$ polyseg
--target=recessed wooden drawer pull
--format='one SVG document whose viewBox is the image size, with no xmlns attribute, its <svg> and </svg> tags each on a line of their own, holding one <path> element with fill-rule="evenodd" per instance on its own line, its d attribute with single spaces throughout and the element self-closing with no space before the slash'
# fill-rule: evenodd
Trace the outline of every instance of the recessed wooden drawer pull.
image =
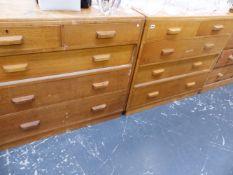
<svg viewBox="0 0 233 175">
<path fill-rule="evenodd" d="M 109 85 L 109 81 L 105 81 L 100 83 L 95 83 L 93 84 L 93 88 L 97 90 L 99 89 L 103 89 L 108 87 Z"/>
<path fill-rule="evenodd" d="M 148 98 L 154 98 L 158 96 L 159 96 L 159 91 L 155 91 L 155 92 L 148 93 Z"/>
<path fill-rule="evenodd" d="M 179 34 L 182 30 L 181 28 L 169 28 L 167 32 L 168 35 L 175 35 Z"/>
<path fill-rule="evenodd" d="M 28 67 L 28 64 L 26 63 L 22 64 L 18 64 L 12 65 L 4 65 L 2 66 L 3 70 L 7 73 L 11 73 L 18 72 L 26 71 Z"/>
<path fill-rule="evenodd" d="M 93 112 L 97 112 L 105 110 L 107 107 L 107 105 L 106 104 L 102 104 L 102 105 L 95 106 L 91 108 Z"/>
<path fill-rule="evenodd" d="M 165 71 L 165 69 L 157 69 L 159 70 L 154 70 L 152 73 L 153 76 L 157 76 L 163 74 Z"/>
<path fill-rule="evenodd" d="M 196 86 L 196 82 L 189 82 L 191 83 L 187 83 L 186 86 L 187 88 L 191 88 L 195 86 Z"/>
<path fill-rule="evenodd" d="M 209 43 L 205 44 L 204 48 L 205 50 L 209 50 L 215 47 L 215 44 L 213 43 Z"/>
<path fill-rule="evenodd" d="M 193 63 L 193 68 L 197 68 L 202 66 L 203 64 L 204 63 L 200 61 L 198 62 Z"/>
<path fill-rule="evenodd" d="M 231 55 L 227 58 L 231 61 L 233 61 L 233 55 Z"/>
<path fill-rule="evenodd" d="M 173 54 L 175 51 L 175 49 L 163 49 L 162 51 L 162 55 L 165 56 L 167 56 Z"/>
<path fill-rule="evenodd" d="M 6 46 L 15 45 L 19 45 L 23 43 L 23 36 L 3 36 L 5 37 L 0 37 L 0 46 Z"/>
<path fill-rule="evenodd" d="M 21 124 L 20 127 L 21 129 L 26 131 L 27 130 L 37 128 L 40 124 L 40 120 L 35 120 L 37 121 L 34 121 L 26 123 Z"/>
<path fill-rule="evenodd" d="M 222 73 L 218 73 L 217 76 L 219 78 L 221 78 L 225 75 Z"/>
<path fill-rule="evenodd" d="M 93 56 L 93 60 L 94 62 L 98 62 L 109 61 L 111 58 L 111 54 L 105 54 L 103 55 L 97 55 Z"/>
<path fill-rule="evenodd" d="M 220 31 L 220 30 L 224 29 L 224 25 L 214 25 L 212 31 Z"/>
<path fill-rule="evenodd" d="M 110 39 L 115 37 L 116 35 L 116 31 L 98 31 L 96 32 L 97 36 L 97 39 Z"/>
<path fill-rule="evenodd" d="M 17 105 L 23 104 L 31 102 L 35 99 L 35 95 L 30 95 L 21 97 L 13 98 L 12 97 L 12 102 Z"/>
</svg>

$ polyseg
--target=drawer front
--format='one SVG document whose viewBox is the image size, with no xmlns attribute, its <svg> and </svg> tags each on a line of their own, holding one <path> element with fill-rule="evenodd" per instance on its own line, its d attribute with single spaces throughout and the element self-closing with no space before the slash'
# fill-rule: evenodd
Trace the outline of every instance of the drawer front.
<svg viewBox="0 0 233 175">
<path fill-rule="evenodd" d="M 220 34 L 232 33 L 233 29 L 233 20 L 231 19 L 223 19 L 221 20 L 213 20 L 203 21 L 200 26 L 200 27 L 197 33 L 198 36 L 217 35 Z"/>
<path fill-rule="evenodd" d="M 60 26 L 43 26 L 41 27 L 0 27 L 0 54 L 14 54 L 20 52 L 33 50 L 48 49 L 56 48 L 61 47 L 60 28 Z"/>
<path fill-rule="evenodd" d="M 190 38 L 195 36 L 199 27 L 200 23 L 199 21 L 192 20 L 176 19 L 178 18 L 174 19 L 167 19 L 151 21 L 147 22 L 146 27 L 146 32 L 147 30 L 146 36 L 144 40 L 151 40 L 178 39 L 185 39 Z"/>
<path fill-rule="evenodd" d="M 233 35 L 232 35 L 225 48 L 226 49 L 233 49 Z"/>
<path fill-rule="evenodd" d="M 210 56 L 205 56 L 186 60 L 178 61 L 180 62 L 175 62 L 163 63 L 154 65 L 146 66 L 141 66 L 138 71 L 136 75 L 135 83 L 137 84 L 145 82 L 157 80 L 174 76 L 191 73 L 194 72 L 205 70 L 209 70 L 214 63 L 218 55 L 212 55 Z"/>
<path fill-rule="evenodd" d="M 204 37 L 193 38 L 195 39 L 181 40 L 166 40 L 151 42 L 146 43 L 143 47 L 140 63 L 141 65 L 146 64 L 155 63 L 159 63 L 172 61 L 179 60 L 190 57 L 195 57 L 203 55 L 209 55 L 219 53 L 221 52 L 229 38 L 229 35 L 222 35 L 218 36 Z"/>
<path fill-rule="evenodd" d="M 25 111 L 2 116 L 0 118 L 0 145 L 6 143 L 24 138 L 55 129 L 61 127 L 71 124 L 83 122 L 96 118 L 102 117 L 106 115 L 110 115 L 117 112 L 122 112 L 124 108 L 126 97 L 126 92 L 117 92 L 109 95 L 99 96 L 70 101 L 49 106 Z"/>
<path fill-rule="evenodd" d="M 101 46 L 114 45 L 122 43 L 137 43 L 142 29 L 142 24 L 135 22 L 131 23 L 115 23 L 91 24 L 69 25 L 65 25 L 63 30 L 64 40 L 64 45 L 67 47 L 72 47 L 81 48 L 92 47 Z"/>
<path fill-rule="evenodd" d="M 131 107 L 134 107 L 142 105 L 149 103 L 157 102 L 158 101 L 165 98 L 172 97 L 179 94 L 194 90 L 197 90 L 202 87 L 204 83 L 206 78 L 206 74 L 202 74 L 200 75 L 188 76 L 188 77 L 177 79 L 172 80 L 160 83 L 156 83 L 148 85 L 138 85 L 134 86 L 132 98 L 130 103 Z"/>
<path fill-rule="evenodd" d="M 209 76 L 207 80 L 206 84 L 209 84 L 223 80 L 231 78 L 233 78 L 233 65 L 231 65 L 226 67 L 214 69 L 209 75 Z"/>
<path fill-rule="evenodd" d="M 87 70 L 100 68 L 112 66 L 116 66 L 126 64 L 130 64 L 132 60 L 132 54 L 135 46 L 119 46 L 117 47 L 102 48 L 94 49 L 90 49 L 70 51 L 57 52 L 36 54 L 22 55 L 6 57 L 0 57 L 0 80 L 1 82 L 5 81 L 25 79 L 27 78 L 44 76 L 58 74 L 63 73 L 74 72 L 82 70 Z"/>
<path fill-rule="evenodd" d="M 109 71 L 103 71 L 95 73 L 85 75 L 81 75 L 60 78 L 58 79 L 47 80 L 36 82 L 26 83 L 0 87 L 0 106 L 3 106 L 0 110 L 0 115 L 16 112 L 29 109 L 43 106 L 61 102 L 74 99 L 87 97 L 122 90 L 127 90 L 128 86 L 130 74 L 130 68 L 124 68 L 122 69 L 117 69 Z"/>
<path fill-rule="evenodd" d="M 222 67 L 224 66 L 233 64 L 233 49 L 229 50 L 224 50 L 222 53 L 222 54 L 218 60 L 218 61 L 215 67 Z"/>
</svg>

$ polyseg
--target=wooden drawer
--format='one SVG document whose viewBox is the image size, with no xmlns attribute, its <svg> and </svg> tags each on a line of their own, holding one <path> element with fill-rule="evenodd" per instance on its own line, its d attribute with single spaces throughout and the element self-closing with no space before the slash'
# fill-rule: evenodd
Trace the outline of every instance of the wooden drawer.
<svg viewBox="0 0 233 175">
<path fill-rule="evenodd" d="M 0 110 L 0 115 L 16 112 L 29 109 L 43 106 L 61 102 L 74 99 L 87 97 L 121 90 L 127 90 L 128 86 L 130 74 L 130 67 L 125 67 L 127 68 L 122 68 L 105 71 L 97 72 L 89 74 L 71 76 L 59 78 L 48 80 L 26 83 L 4 86 L 0 87 L 0 106 L 2 106 Z"/>
<path fill-rule="evenodd" d="M 200 22 L 195 20 L 174 18 L 168 18 L 170 19 L 165 18 L 160 20 L 158 19 L 150 21 L 147 22 L 145 30 L 146 30 L 146 38 L 145 36 L 144 40 L 153 40 L 180 39 L 184 39 L 194 37 L 196 34 L 200 24 Z"/>
<path fill-rule="evenodd" d="M 233 49 L 233 35 L 232 35 L 225 48 L 226 49 Z"/>
<path fill-rule="evenodd" d="M 42 76 L 71 72 L 101 68 L 111 66 L 116 66 L 126 64 L 130 64 L 132 60 L 132 54 L 135 47 L 130 45 L 128 46 L 123 46 L 92 49 L 79 50 L 58 52 L 46 53 L 37 54 L 23 55 L 4 57 L 0 57 L 0 82 L 5 81 L 16 80 Z"/>
<path fill-rule="evenodd" d="M 103 46 L 114 45 L 122 43 L 137 43 L 142 29 L 142 24 L 137 22 L 130 22 L 128 23 L 113 23 L 91 24 L 69 25 L 65 25 L 63 29 L 64 42 L 64 46 L 66 47 L 70 47 L 83 48 L 90 47 Z"/>
<path fill-rule="evenodd" d="M 215 67 L 222 67 L 228 65 L 233 64 L 233 49 L 229 50 L 224 50 L 222 53 L 222 54 L 218 60 L 218 61 Z"/>
<path fill-rule="evenodd" d="M 60 26 L 37 26 L 33 27 L 0 27 L 0 54 L 14 54 L 26 51 L 34 50 L 49 49 L 61 47 L 60 28 Z"/>
<path fill-rule="evenodd" d="M 0 145 L 14 141 L 41 133 L 50 131 L 60 127 L 66 126 L 70 124 L 73 124 L 86 121 L 119 112 L 119 113 L 123 111 L 125 104 L 126 96 L 126 92 L 116 92 L 118 93 L 109 94 L 101 96 L 86 98 L 78 100 L 74 100 L 65 102 L 40 108 L 33 109 L 25 111 L 2 116 L 0 118 Z"/>
<path fill-rule="evenodd" d="M 140 62 L 141 65 L 146 64 L 155 63 L 159 63 L 172 61 L 184 59 L 184 58 L 195 57 L 203 55 L 209 55 L 213 54 L 220 53 L 225 45 L 229 38 L 229 35 L 219 35 L 221 36 L 202 37 L 198 37 L 193 39 L 181 40 L 166 40 L 151 42 L 146 43 L 143 47 Z"/>
<path fill-rule="evenodd" d="M 210 20 L 201 22 L 200 28 L 199 29 L 197 33 L 198 36 L 215 35 L 221 34 L 232 33 L 233 31 L 233 20 L 231 19 L 221 19 L 219 20 Z"/>
<path fill-rule="evenodd" d="M 153 103 L 165 98 L 169 98 L 182 93 L 200 89 L 203 85 L 206 79 L 206 74 L 198 74 L 200 75 L 195 75 L 189 76 L 182 78 L 175 79 L 168 81 L 158 82 L 154 82 L 136 85 L 132 88 L 134 88 L 132 92 L 133 94 L 130 103 L 130 107 L 134 107 L 147 104 L 148 103 Z"/>
<path fill-rule="evenodd" d="M 223 80 L 231 78 L 233 78 L 233 65 L 231 65 L 226 67 L 214 69 L 209 75 L 209 76 L 207 80 L 206 84 L 209 84 Z"/>
<path fill-rule="evenodd" d="M 135 84 L 136 83 L 137 84 L 149 81 L 152 81 L 179 75 L 186 74 L 199 71 L 205 70 L 209 70 L 214 63 L 218 55 L 213 55 L 209 56 L 206 56 L 184 60 L 178 62 L 174 62 L 164 63 L 152 65 L 145 66 L 141 66 L 136 74 Z"/>
</svg>

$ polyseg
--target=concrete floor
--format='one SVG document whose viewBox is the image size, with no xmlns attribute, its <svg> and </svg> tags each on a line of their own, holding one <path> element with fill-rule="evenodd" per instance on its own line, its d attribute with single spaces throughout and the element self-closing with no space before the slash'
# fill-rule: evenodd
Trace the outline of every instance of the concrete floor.
<svg viewBox="0 0 233 175">
<path fill-rule="evenodd" d="M 142 112 L 127 118 L 123 117 L 118 119 L 46 139 L 29 144 L 13 149 L 0 152 L 0 175 L 103 175 L 233 175 L 233 85 L 232 85 L 200 95 Z"/>
</svg>

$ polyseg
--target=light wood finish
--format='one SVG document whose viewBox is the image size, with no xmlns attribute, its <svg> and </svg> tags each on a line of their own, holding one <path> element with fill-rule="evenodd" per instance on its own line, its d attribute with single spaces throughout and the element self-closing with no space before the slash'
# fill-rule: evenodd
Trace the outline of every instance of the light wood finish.
<svg viewBox="0 0 233 175">
<path fill-rule="evenodd" d="M 233 64 L 233 49 L 229 50 L 224 50 L 221 55 L 219 59 L 218 60 L 217 64 L 215 66 L 216 68 L 225 66 Z"/>
<path fill-rule="evenodd" d="M 179 94 L 197 89 L 200 89 L 203 85 L 206 79 L 206 73 L 202 74 L 194 75 L 191 75 L 179 78 L 175 78 L 171 80 L 165 81 L 160 81 L 162 82 L 157 81 L 141 84 L 136 85 L 133 87 L 132 98 L 130 102 L 130 106 L 131 108 L 136 107 L 158 101 L 161 99 L 174 96 Z M 154 96 L 149 94 L 153 93 L 152 94 L 156 93 L 157 95 Z"/>
<path fill-rule="evenodd" d="M 210 84 L 206 84 L 202 89 L 201 92 L 206 92 L 220 87 L 228 85 L 233 84 L 233 78 L 228 78 L 230 79 L 227 79 L 220 81 L 215 82 Z"/>
<path fill-rule="evenodd" d="M 233 65 L 229 65 L 231 66 L 228 66 L 221 68 L 214 69 L 208 76 L 208 78 L 206 82 L 206 84 L 212 84 L 212 83 L 220 81 L 231 78 L 233 77 Z"/>
<path fill-rule="evenodd" d="M 140 60 L 140 65 L 154 63 L 159 63 L 184 59 L 184 58 L 197 56 L 215 54 L 221 52 L 229 38 L 229 35 L 220 35 L 222 36 L 203 37 L 185 40 L 166 40 L 151 42 L 147 42 L 143 47 L 142 54 Z"/>
<path fill-rule="evenodd" d="M 115 45 L 123 43 L 136 43 L 138 42 L 141 30 L 142 23 L 134 22 L 131 22 L 127 23 L 113 23 L 93 24 L 71 25 L 65 25 L 63 29 L 64 43 L 65 47 L 85 48 L 88 47 L 104 46 Z"/>
<path fill-rule="evenodd" d="M 127 90 L 130 77 L 130 67 L 124 68 L 114 69 L 106 71 L 98 71 L 94 73 L 67 77 L 48 80 L 38 81 L 35 82 L 18 84 L 0 87 L 0 106 L 3 106 L 0 110 L 0 115 L 16 112 L 29 109 L 61 102 L 78 98 L 82 98 L 107 93 L 113 92 L 121 90 Z"/>
<path fill-rule="evenodd" d="M 81 122 L 88 120 L 96 118 L 103 115 L 110 115 L 117 112 L 123 111 L 126 98 L 126 93 L 123 91 L 109 94 L 76 100 L 69 101 L 45 107 L 33 109 L 21 112 L 5 115 L 0 117 L 0 145 L 8 143 L 28 137 L 39 134 L 43 132 L 50 131 L 63 126 Z M 93 112 L 92 109 L 99 105 L 103 104 L 107 104 L 105 109 L 97 112 Z"/>
<path fill-rule="evenodd" d="M 233 49 L 233 33 L 225 48 L 226 49 Z"/>
<path fill-rule="evenodd" d="M 4 57 L 0 57 L 0 65 L 4 68 L 0 70 L 0 81 L 6 81 L 23 79 L 42 76 L 51 75 L 69 72 L 73 72 L 82 70 L 86 70 L 99 68 L 111 66 L 116 66 L 124 64 L 131 64 L 134 48 L 135 46 L 129 45 L 127 46 L 122 46 L 112 47 L 93 49 L 80 50 L 57 52 L 34 54 L 23 55 Z M 103 54 L 108 54 L 108 59 L 102 56 Z M 26 64 L 28 66 L 22 66 Z M 17 73 L 10 73 L 15 72 Z"/>
<path fill-rule="evenodd" d="M 209 56 L 197 57 L 177 62 L 173 62 L 157 64 L 142 66 L 140 66 L 136 74 L 135 75 L 135 84 L 143 83 L 144 82 L 162 79 L 171 77 L 184 74 L 205 70 L 210 70 L 210 69 L 213 65 L 218 55 L 211 55 Z"/>
<path fill-rule="evenodd" d="M 233 30 L 233 20 L 231 19 L 226 19 L 222 18 L 224 19 L 218 20 L 213 19 L 211 20 L 203 21 L 201 24 L 199 29 L 197 33 L 198 36 L 215 35 L 230 33 L 231 34 Z"/>
<path fill-rule="evenodd" d="M 170 18 L 172 19 L 160 20 L 159 19 L 153 20 L 148 20 L 145 27 L 146 32 L 144 40 L 148 41 L 153 40 L 161 40 L 168 39 L 166 40 L 180 39 L 184 39 L 191 38 L 195 36 L 200 24 L 200 22 L 198 21 L 193 21 L 185 19 L 176 19 Z"/>
<path fill-rule="evenodd" d="M 8 26 L 4 27 L 0 27 L 0 54 L 11 54 L 22 53 L 26 51 L 31 51 L 45 49 L 55 49 L 61 47 L 60 26 L 46 26 L 40 25 L 42 26 L 24 26 L 14 27 Z"/>
</svg>

